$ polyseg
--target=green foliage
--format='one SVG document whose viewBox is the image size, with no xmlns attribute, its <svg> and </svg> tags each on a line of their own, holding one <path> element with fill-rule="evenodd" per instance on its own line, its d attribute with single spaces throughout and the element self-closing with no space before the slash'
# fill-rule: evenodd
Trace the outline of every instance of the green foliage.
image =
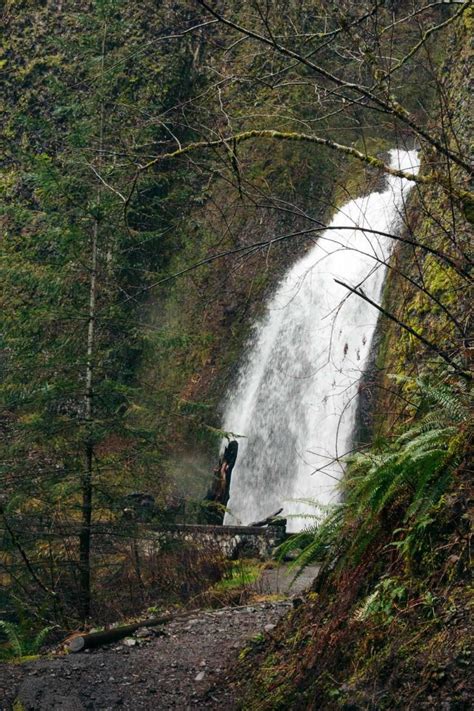
<svg viewBox="0 0 474 711">
<path fill-rule="evenodd" d="M 0 659 L 5 661 L 35 655 L 39 652 L 47 636 L 54 627 L 48 626 L 43 628 L 38 632 L 32 636 L 31 627 L 30 625 L 21 624 L 0 620 L 0 630 L 6 637 L 8 641 L 8 647 L 0 648 Z"/>
<path fill-rule="evenodd" d="M 442 383 L 436 386 L 421 380 L 417 380 L 419 421 L 393 440 L 375 451 L 371 450 L 358 453 L 349 459 L 347 474 L 343 482 L 343 495 L 349 519 L 356 527 L 356 533 L 349 550 L 353 560 L 357 560 L 380 530 L 385 515 L 395 506 L 401 509 L 399 516 L 418 543 L 422 541 L 430 522 L 429 513 L 437 504 L 450 484 L 453 471 L 463 455 L 468 415 L 462 384 L 457 391 Z"/>
<path fill-rule="evenodd" d="M 218 592 L 224 592 L 247 587 L 257 580 L 261 572 L 261 564 L 253 560 L 239 559 L 231 564 L 230 568 L 226 571 L 223 578 L 214 586 L 213 591 Z"/>
<path fill-rule="evenodd" d="M 394 541 L 389 545 L 398 550 L 401 556 L 409 563 L 423 547 L 430 528 L 436 519 L 432 515 L 424 514 L 420 514 L 409 526 L 401 528 L 394 529 L 394 536 L 402 536 L 400 540 Z"/>
<path fill-rule="evenodd" d="M 145 350 L 148 324 L 141 324 L 149 287 L 166 269 L 177 245 L 176 224 L 185 214 L 194 186 L 191 171 L 162 166 L 143 178 L 129 202 L 126 220 L 121 193 L 128 196 L 136 165 L 158 144 L 172 140 L 165 125 L 144 119 L 144 112 L 169 112 L 176 102 L 188 101 L 201 85 L 192 68 L 192 55 L 187 43 L 174 44 L 176 52 L 142 52 L 150 36 L 156 46 L 156 29 L 179 27 L 188 18 L 184 8 L 170 14 L 167 2 L 150 18 L 151 7 L 133 7 L 119 0 L 99 0 L 59 15 L 47 4 L 38 4 L 28 12 L 8 13 L 9 30 L 5 50 L 7 76 L 5 124 L 7 169 L 2 184 L 2 290 L 0 295 L 2 379 L 0 390 L 4 455 L 0 470 L 4 495 L 3 514 L 18 532 L 15 541 L 5 527 L 2 544 L 13 567 L 19 565 L 17 596 L 33 597 L 36 605 L 47 604 L 39 581 L 53 579 L 72 617 L 77 608 L 72 599 L 76 590 L 77 536 L 81 521 L 88 446 L 92 448 L 93 525 L 118 520 L 123 496 L 137 489 L 150 490 L 158 501 L 163 495 L 163 478 L 160 471 L 164 441 L 162 422 L 150 416 L 157 408 L 137 382 L 138 367 Z M 92 373 L 92 413 L 88 417 L 85 397 L 88 368 Z M 93 275 L 95 279 L 94 334 L 90 344 L 90 305 Z M 177 140 L 186 140 L 190 132 L 185 126 L 176 129 Z M 23 553 L 32 563 L 37 581 L 23 564 Z M 95 257 L 92 249 L 94 233 L 98 237 Z M 31 525 L 36 536 L 25 535 Z"/>
<path fill-rule="evenodd" d="M 296 571 L 296 576 L 303 571 L 306 566 L 312 563 L 322 561 L 334 556 L 341 545 L 341 535 L 345 519 L 345 507 L 343 503 L 330 507 L 324 507 L 313 501 L 306 501 L 318 511 L 314 514 L 307 514 L 308 526 L 301 532 L 291 536 L 278 547 L 277 554 L 280 559 L 284 559 L 290 554 L 297 554 L 290 567 Z"/>
<path fill-rule="evenodd" d="M 369 619 L 373 618 L 383 624 L 389 624 L 394 619 L 399 607 L 406 600 L 407 594 L 407 588 L 395 578 L 383 577 L 378 583 L 373 591 L 363 602 L 359 607 L 354 614 L 354 619 L 363 622 Z"/>
<path fill-rule="evenodd" d="M 260 649 L 265 641 L 265 633 L 258 633 L 249 640 L 249 644 L 245 647 L 239 652 L 239 661 L 245 660 L 250 654 L 254 653 Z"/>
<path fill-rule="evenodd" d="M 435 510 L 452 481 L 453 472 L 463 455 L 467 436 L 468 410 L 464 383 L 459 383 L 456 390 L 443 381 L 437 385 L 419 378 L 412 383 L 417 390 L 419 420 L 391 441 L 381 443 L 377 448 L 359 452 L 348 458 L 348 469 L 341 483 L 341 502 L 328 509 L 319 509 L 319 513 L 308 517 L 311 522 L 307 529 L 287 540 L 278 550 L 282 557 L 293 551 L 299 552 L 293 564 L 300 571 L 313 561 L 350 566 L 358 563 L 370 544 L 379 537 L 393 511 L 403 527 L 394 527 L 392 547 L 398 550 L 409 566 L 424 546 L 429 536 L 431 525 L 436 521 Z M 375 595 L 374 600 L 380 601 L 387 590 L 383 586 Z"/>
</svg>

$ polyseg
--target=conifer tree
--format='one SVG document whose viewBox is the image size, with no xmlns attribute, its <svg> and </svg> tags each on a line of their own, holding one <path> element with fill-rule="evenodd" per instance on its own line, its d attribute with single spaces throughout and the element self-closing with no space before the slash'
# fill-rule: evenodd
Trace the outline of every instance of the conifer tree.
<svg viewBox="0 0 474 711">
<path fill-rule="evenodd" d="M 131 155 L 169 138 L 166 128 L 143 117 L 148 110 L 163 111 L 190 92 L 189 71 L 193 60 L 187 45 L 173 55 L 145 55 L 145 67 L 157 76 L 153 89 L 142 77 L 143 65 L 134 58 L 142 50 L 144 14 L 117 0 L 96 0 L 90 12 L 67 16 L 67 38 L 39 37 L 37 62 L 26 74 L 19 44 L 9 58 L 12 76 L 24 81 L 11 89 L 15 96 L 6 131 L 12 134 L 3 184 L 5 237 L 2 305 L 3 423 L 6 441 L 2 471 L 4 490 L 1 514 L 6 556 L 3 562 L 13 584 L 40 604 L 87 619 L 90 614 L 95 542 L 101 524 L 119 523 L 124 495 L 157 472 L 159 430 L 147 426 L 146 404 L 135 382 L 134 373 L 148 334 L 137 323 L 137 308 L 143 308 L 142 288 L 165 267 L 172 249 L 173 204 L 183 208 L 191 187 L 183 189 L 180 171 L 157 170 L 142 182 L 129 201 L 135 171 Z M 51 10 L 37 11 L 44 22 L 54 23 Z M 166 6 L 153 21 L 171 21 Z M 178 14 L 173 20 L 179 26 L 183 18 Z"/>
</svg>

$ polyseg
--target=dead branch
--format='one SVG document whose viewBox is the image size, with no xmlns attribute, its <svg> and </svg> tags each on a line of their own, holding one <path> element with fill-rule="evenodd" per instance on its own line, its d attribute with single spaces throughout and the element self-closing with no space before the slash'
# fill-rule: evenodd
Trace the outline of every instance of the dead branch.
<svg viewBox="0 0 474 711">
<path fill-rule="evenodd" d="M 353 287 L 337 279 L 333 279 L 336 283 L 342 286 L 358 296 L 373 306 L 384 315 L 412 335 L 426 346 L 430 350 L 434 352 L 448 364 L 460 375 L 470 380 L 472 379 L 472 374 L 464 370 L 453 360 L 449 354 L 427 339 L 420 333 L 407 324 L 398 319 L 395 315 L 388 311 L 368 297 L 363 291 Z"/>
<path fill-rule="evenodd" d="M 397 119 L 412 129 L 416 134 L 424 139 L 441 154 L 449 158 L 463 168 L 470 176 L 473 172 L 472 166 L 459 155 L 453 152 L 426 130 L 417 124 L 409 112 L 390 96 L 388 101 L 375 94 L 368 88 L 353 82 L 348 82 L 338 77 L 327 70 L 311 61 L 306 57 L 274 40 L 242 26 L 229 19 L 215 10 L 204 0 L 197 0 L 198 4 L 223 24 L 259 42 L 276 50 L 281 54 L 296 60 L 323 78 L 340 87 L 351 90 L 383 109 L 386 113 L 394 115 Z"/>
</svg>

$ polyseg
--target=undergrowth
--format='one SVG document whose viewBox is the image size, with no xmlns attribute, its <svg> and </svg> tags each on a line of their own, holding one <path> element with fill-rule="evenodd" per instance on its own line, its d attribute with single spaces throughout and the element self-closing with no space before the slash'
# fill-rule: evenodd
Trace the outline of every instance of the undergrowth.
<svg viewBox="0 0 474 711">
<path fill-rule="evenodd" d="M 470 434 L 467 386 L 445 375 L 435 384 L 419 378 L 410 380 L 411 418 L 395 434 L 348 458 L 345 478 L 340 484 L 340 501 L 331 508 L 316 506 L 305 530 L 287 540 L 278 550 L 282 557 L 297 553 L 292 565 L 297 576 L 310 562 L 320 562 L 321 570 L 303 604 L 295 609 L 282 625 L 277 641 L 247 651 L 239 673 L 243 708 L 254 711 L 274 711 L 278 709 L 372 709 L 415 708 L 420 698 L 427 702 L 422 708 L 433 708 L 430 699 L 442 700 L 458 709 L 468 709 L 469 685 L 463 678 L 470 623 L 466 585 L 469 571 L 469 496 L 471 489 L 468 466 Z"/>
<path fill-rule="evenodd" d="M 397 540 L 390 542 L 408 562 L 414 559 L 423 547 L 437 518 L 432 515 L 450 485 L 454 471 L 461 461 L 469 438 L 467 398 L 464 385 L 460 383 L 457 390 L 443 382 L 435 387 L 421 379 L 415 379 L 412 384 L 417 390 L 417 417 L 415 422 L 394 439 L 380 443 L 375 447 L 357 453 L 348 458 L 346 474 L 340 484 L 340 502 L 329 508 L 316 507 L 318 512 L 309 517 L 310 525 L 298 535 L 292 537 L 281 546 L 279 553 L 283 557 L 296 550 L 298 554 L 293 564 L 299 572 L 312 562 L 321 561 L 327 566 L 356 565 L 373 541 L 379 538 L 391 519 L 398 516 L 401 525 L 393 531 Z"/>
<path fill-rule="evenodd" d="M 233 561 L 230 567 L 224 574 L 223 578 L 213 586 L 213 591 L 218 592 L 223 592 L 248 586 L 256 582 L 261 573 L 262 563 L 255 560 L 238 559 L 237 561 Z"/>
<path fill-rule="evenodd" d="M 2 647 L 0 647 L 0 661 L 10 661 L 19 660 L 26 657 L 29 658 L 37 655 L 40 651 L 48 635 L 52 630 L 53 626 L 47 626 L 35 633 L 32 633 L 31 627 L 16 623 L 0 620 L 0 631 L 5 636 L 7 643 Z"/>
</svg>

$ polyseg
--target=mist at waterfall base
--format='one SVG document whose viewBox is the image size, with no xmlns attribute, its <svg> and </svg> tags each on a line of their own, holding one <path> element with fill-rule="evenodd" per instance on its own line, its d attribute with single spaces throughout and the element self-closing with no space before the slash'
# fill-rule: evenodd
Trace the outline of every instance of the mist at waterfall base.
<svg viewBox="0 0 474 711">
<path fill-rule="evenodd" d="M 376 308 L 334 281 L 338 279 L 353 287 L 360 287 L 368 298 L 379 304 L 387 267 L 383 264 L 390 256 L 395 240 L 387 236 L 363 231 L 367 229 L 394 234 L 402 222 L 406 197 L 414 182 L 388 175 L 383 191 L 350 201 L 337 211 L 327 230 L 318 237 L 314 245 L 286 274 L 268 303 L 265 316 L 257 327 L 224 416 L 223 430 L 239 435 L 239 454 L 233 473 L 225 524 L 244 525 L 269 516 L 283 506 L 283 515 L 288 516 L 287 531 L 299 531 L 313 521 L 306 516 L 317 513 L 312 500 L 324 507 L 338 499 L 337 483 L 343 473 L 344 463 L 337 460 L 350 450 L 357 408 L 358 384 L 366 366 L 379 313 Z M 417 152 L 391 150 L 390 166 L 417 173 Z"/>
</svg>

